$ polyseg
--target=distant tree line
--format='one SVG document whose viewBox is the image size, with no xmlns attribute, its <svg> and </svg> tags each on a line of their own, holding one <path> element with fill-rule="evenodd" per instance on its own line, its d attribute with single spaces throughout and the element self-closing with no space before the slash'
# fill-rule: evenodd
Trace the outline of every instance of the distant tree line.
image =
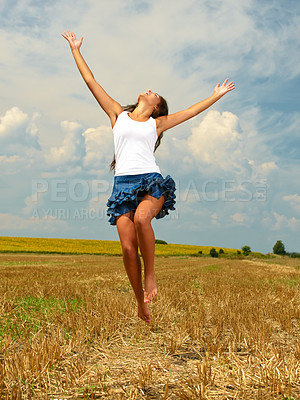
<svg viewBox="0 0 300 400">
<path fill-rule="evenodd" d="M 295 252 L 291 252 L 291 253 L 286 252 L 285 247 L 282 241 L 278 239 L 273 247 L 273 253 L 277 255 L 288 256 L 292 258 L 300 258 L 300 253 Z M 252 253 L 251 247 L 247 245 L 245 245 L 240 249 L 242 250 L 237 250 L 237 255 L 241 255 L 248 256 Z M 221 247 L 218 252 L 215 248 L 211 248 L 209 253 L 211 257 L 217 258 L 220 254 L 221 255 L 225 254 L 223 249 Z M 155 239 L 155 243 L 158 244 L 163 244 L 167 245 L 168 244 L 165 240 Z M 197 253 L 202 256 L 202 251 L 201 250 Z"/>
<path fill-rule="evenodd" d="M 273 253 L 277 255 L 288 256 L 292 258 L 300 258 L 300 253 L 295 252 L 291 252 L 291 253 L 286 252 L 285 247 L 282 241 L 278 239 L 273 247 Z M 237 250 L 237 255 L 249 256 L 252 251 L 250 246 L 246 245 L 241 248 L 241 250 Z M 224 254 L 224 250 L 220 248 L 219 253 L 215 248 L 211 248 L 209 253 L 211 257 L 218 257 L 220 253 L 221 254 Z M 200 254 L 202 254 L 202 251 L 199 251 Z"/>
<path fill-rule="evenodd" d="M 300 253 L 295 252 L 291 252 L 291 253 L 286 252 L 285 247 L 282 241 L 278 239 L 273 247 L 273 253 L 277 255 L 284 255 L 289 256 L 292 258 L 300 258 Z"/>
</svg>

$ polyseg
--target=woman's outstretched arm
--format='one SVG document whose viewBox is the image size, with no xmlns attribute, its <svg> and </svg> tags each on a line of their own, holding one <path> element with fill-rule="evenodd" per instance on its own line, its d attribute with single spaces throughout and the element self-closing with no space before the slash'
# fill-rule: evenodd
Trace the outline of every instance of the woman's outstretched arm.
<svg viewBox="0 0 300 400">
<path fill-rule="evenodd" d="M 83 38 L 82 36 L 78 41 L 74 33 L 74 32 L 67 31 L 61 35 L 68 41 L 74 58 L 81 75 L 94 96 L 99 104 L 105 112 L 109 117 L 113 126 L 118 116 L 123 110 L 120 104 L 110 97 L 101 86 L 95 79 L 93 74 L 86 63 L 80 52 L 80 48 L 82 44 Z"/>
<path fill-rule="evenodd" d="M 163 132 L 191 118 L 197 115 L 208 108 L 222 97 L 227 93 L 235 88 L 234 84 L 233 82 L 227 83 L 229 79 L 226 79 L 221 86 L 219 82 L 214 89 L 214 93 L 208 98 L 193 105 L 187 109 L 176 113 L 165 116 L 158 117 L 156 120 L 157 122 L 157 131 L 158 135 Z"/>
</svg>

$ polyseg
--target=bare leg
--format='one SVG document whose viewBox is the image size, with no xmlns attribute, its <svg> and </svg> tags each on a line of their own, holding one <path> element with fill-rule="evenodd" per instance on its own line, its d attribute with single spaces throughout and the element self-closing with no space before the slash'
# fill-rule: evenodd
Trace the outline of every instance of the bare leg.
<svg viewBox="0 0 300 400">
<path fill-rule="evenodd" d="M 159 200 L 149 195 L 145 195 L 143 199 L 137 208 L 134 217 L 134 223 L 138 238 L 138 242 L 143 259 L 144 264 L 145 286 L 144 298 L 146 303 L 152 301 L 157 295 L 157 286 L 154 268 L 155 236 L 151 224 L 152 219 L 158 214 L 164 202 L 164 195 Z"/>
<path fill-rule="evenodd" d="M 141 271 L 141 264 L 140 259 L 138 253 L 138 242 L 135 228 L 133 220 L 133 213 L 129 213 L 119 216 L 116 223 L 121 243 L 123 256 L 123 260 L 127 274 L 135 295 L 137 301 L 138 307 L 138 316 L 143 320 L 150 323 L 150 313 L 147 305 L 144 301 L 144 293 L 142 284 Z"/>
</svg>

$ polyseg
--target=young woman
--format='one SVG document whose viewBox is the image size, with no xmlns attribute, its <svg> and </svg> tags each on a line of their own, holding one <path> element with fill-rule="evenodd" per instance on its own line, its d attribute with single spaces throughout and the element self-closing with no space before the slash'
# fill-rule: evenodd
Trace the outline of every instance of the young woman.
<svg viewBox="0 0 300 400">
<path fill-rule="evenodd" d="M 225 94 L 234 89 L 234 84 L 226 79 L 222 85 L 217 84 L 212 95 L 206 99 L 182 111 L 169 115 L 166 101 L 158 94 L 149 90 L 140 94 L 135 105 L 123 108 L 120 104 L 109 96 L 96 80 L 80 53 L 83 37 L 78 40 L 73 32 L 67 31 L 61 35 L 68 41 L 77 66 L 84 80 L 101 107 L 109 117 L 114 135 L 115 157 L 111 167 L 115 172 L 113 192 L 107 203 L 110 224 L 117 226 L 118 233 L 120 238 L 125 268 L 136 297 L 138 308 L 138 316 L 146 322 L 150 322 L 150 314 L 148 305 L 157 295 L 157 286 L 154 268 L 154 260 L 155 238 L 151 223 L 153 217 L 160 218 L 168 214 L 168 210 L 174 210 L 175 198 L 175 185 L 173 179 L 169 176 L 163 178 L 157 165 L 153 154 L 160 142 L 163 132 L 197 115 L 212 105 Z M 138 252 L 139 247 L 144 265 L 144 289 L 142 283 L 141 264 Z"/>
</svg>

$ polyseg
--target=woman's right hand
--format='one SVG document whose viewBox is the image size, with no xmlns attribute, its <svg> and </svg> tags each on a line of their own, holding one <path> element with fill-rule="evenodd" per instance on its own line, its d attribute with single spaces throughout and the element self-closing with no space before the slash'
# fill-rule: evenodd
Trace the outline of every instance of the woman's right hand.
<svg viewBox="0 0 300 400">
<path fill-rule="evenodd" d="M 83 41 L 83 37 L 82 37 L 78 40 L 77 40 L 75 35 L 74 32 L 70 32 L 69 29 L 66 33 L 66 30 L 62 35 L 69 43 L 72 51 L 73 50 L 79 50 Z"/>
</svg>

